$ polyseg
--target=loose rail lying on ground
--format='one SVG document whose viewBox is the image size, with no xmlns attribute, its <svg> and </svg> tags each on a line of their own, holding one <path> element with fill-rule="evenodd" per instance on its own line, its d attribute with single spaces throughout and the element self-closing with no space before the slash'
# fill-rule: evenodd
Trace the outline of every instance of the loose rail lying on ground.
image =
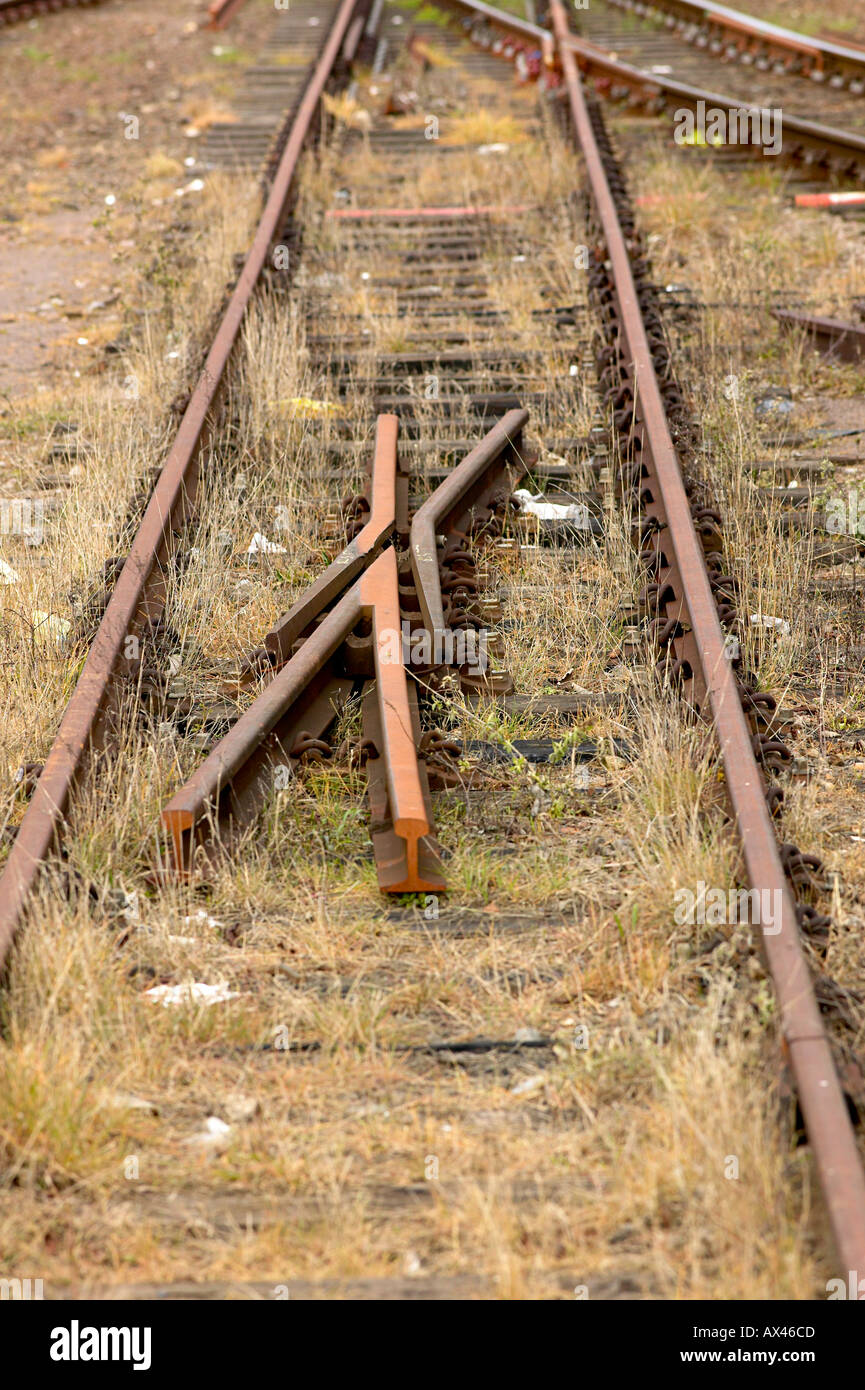
<svg viewBox="0 0 865 1390">
<path fill-rule="evenodd" d="M 162 819 L 171 836 L 174 866 L 183 872 L 193 865 L 195 845 L 226 845 L 267 799 L 281 773 L 284 785 L 305 757 L 330 755 L 323 736 L 362 678 L 363 752 L 368 772 L 373 846 L 381 889 L 388 892 L 440 891 L 445 887 L 432 834 L 432 812 L 415 688 L 409 685 L 404 662 L 404 622 L 410 630 L 412 650 L 421 625 L 430 636 L 429 651 L 442 653 L 454 628 L 472 621 L 473 558 L 466 548 L 469 536 L 490 532 L 524 466 L 521 439 L 528 412 L 511 409 L 417 511 L 410 528 L 410 566 L 399 576 L 395 548 L 381 549 L 395 535 L 408 539 L 406 477 L 398 470 L 397 417 L 379 415 L 371 485 L 372 503 L 367 524 L 272 630 L 255 659 L 283 667 L 165 808 Z M 464 688 L 498 687 L 488 672 L 459 668 Z M 354 631 L 364 618 L 373 627 L 368 635 Z M 336 605 L 316 627 L 315 621 L 334 601 Z M 447 607 L 442 596 L 443 580 L 449 587 Z M 432 668 L 448 663 L 433 656 Z"/>
</svg>

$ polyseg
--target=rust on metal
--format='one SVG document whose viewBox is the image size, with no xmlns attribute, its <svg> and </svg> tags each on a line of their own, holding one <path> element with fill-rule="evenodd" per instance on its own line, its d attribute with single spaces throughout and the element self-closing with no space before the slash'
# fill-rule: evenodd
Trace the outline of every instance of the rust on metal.
<svg viewBox="0 0 865 1390">
<path fill-rule="evenodd" d="M 389 548 L 359 580 L 361 604 L 372 619 L 375 656 L 375 689 L 366 694 L 364 704 L 364 734 L 374 742 L 379 757 L 368 760 L 367 767 L 372 769 L 371 802 L 374 847 L 380 889 L 388 892 L 443 891 L 446 881 L 436 869 L 437 854 L 428 841 L 432 828 L 428 788 L 422 784 L 417 751 L 420 733 L 415 694 L 409 695 L 408 681 L 401 650 L 401 630 L 396 552 Z M 386 799 L 387 817 L 381 817 Z"/>
<path fill-rule="evenodd" d="M 208 9 L 209 18 L 208 27 L 212 29 L 220 29 L 225 27 L 230 20 L 244 4 L 245 0 L 213 0 Z"/>
<path fill-rule="evenodd" d="M 363 528 L 265 637 L 265 645 L 275 661 L 283 662 L 289 658 L 294 644 L 314 621 L 372 562 L 400 525 L 405 532 L 408 524 L 408 477 L 399 471 L 397 443 L 398 417 L 392 414 L 380 414 L 377 419 L 375 453 L 373 462 L 370 515 Z"/>
<path fill-rule="evenodd" d="M 713 3 L 709 0 L 654 0 L 654 9 L 668 13 L 676 22 L 674 26 L 686 41 L 693 42 L 717 32 L 717 37 L 735 36 L 739 52 L 792 55 L 811 60 L 815 70 L 822 74 L 837 70 L 861 76 L 865 71 L 865 54 L 847 46 L 813 36 L 807 36 L 728 6 Z M 612 7 L 633 12 L 639 9 L 638 0 L 605 0 Z"/>
<path fill-rule="evenodd" d="M 507 412 L 426 501 L 408 526 L 408 480 L 398 463 L 398 420 L 390 414 L 378 417 L 369 519 L 359 533 L 267 636 L 266 646 L 281 669 L 162 812 L 175 868 L 185 873 L 194 862 L 196 846 L 226 845 L 263 805 L 281 775 L 284 786 L 307 755 L 330 756 L 323 737 L 359 681 L 363 682 L 362 714 L 371 817 L 371 833 L 380 888 L 385 892 L 441 891 L 445 885 L 434 840 L 430 790 L 424 759 L 417 756 L 422 737 L 415 684 L 409 685 L 403 649 L 403 613 L 418 617 L 440 644 L 451 619 L 478 620 L 472 604 L 476 583 L 473 558 L 466 548 L 470 533 L 497 531 L 514 483 L 526 470 L 521 436 L 529 414 L 523 409 Z M 509 675 L 459 669 L 467 689 L 512 689 Z M 393 540 L 409 541 L 410 561 L 403 579 L 415 578 L 415 591 L 402 579 Z M 447 610 L 442 599 L 442 574 L 451 586 Z M 441 556 L 438 546 L 440 532 L 446 537 Z M 370 633 L 356 630 L 369 622 Z"/>
<path fill-rule="evenodd" d="M 376 746 L 368 765 L 377 764 L 373 813 L 373 840 L 381 889 L 388 892 L 441 891 L 445 882 L 436 869 L 429 796 L 418 767 L 416 710 L 414 716 L 402 654 L 396 552 L 391 547 L 383 552 L 348 590 L 163 810 L 161 819 L 170 836 L 174 867 L 183 874 L 193 866 L 196 844 L 211 845 L 245 825 L 276 787 L 287 787 L 299 761 L 331 723 L 355 683 L 336 654 L 362 620 L 371 622 L 375 712 L 367 713 L 368 735 Z"/>
<path fill-rule="evenodd" d="M 743 103 L 737 98 L 682 82 L 668 75 L 644 70 L 627 63 L 593 43 L 569 33 L 556 37 L 555 66 L 560 68 L 565 51 L 575 55 L 583 72 L 597 80 L 600 87 L 628 91 L 658 115 L 669 106 L 680 109 L 683 105 L 695 111 L 699 101 L 728 112 L 733 110 L 759 113 L 763 108 Z M 806 162 L 813 173 L 833 172 L 833 165 L 851 175 L 858 169 L 865 170 L 865 137 L 785 112 L 783 120 L 784 138 L 780 153 L 775 158 L 796 164 Z M 493 47 L 503 58 L 514 59 L 520 51 L 525 52 L 524 40 L 530 37 L 540 53 L 548 36 L 547 31 L 476 0 L 440 0 L 445 7 L 457 11 L 471 31 L 472 22 L 486 25 L 495 32 L 509 37 L 510 41 Z M 742 145 L 762 158 L 766 157 L 761 144 Z M 850 57 L 859 63 L 858 74 L 863 74 L 863 57 L 850 51 Z M 831 46 L 823 45 L 820 50 L 825 54 Z"/>
<path fill-rule="evenodd" d="M 212 439 L 215 413 L 224 385 L 226 370 L 253 292 L 283 222 L 297 164 L 358 0 L 342 0 L 320 55 L 306 85 L 249 252 L 121 572 L 21 824 L 0 879 L 0 966 L 6 957 L 36 878 L 62 827 L 71 792 L 89 747 L 99 744 L 101 722 L 118 673 L 134 673 L 140 659 L 126 656 L 129 635 L 141 634 L 164 609 L 167 561 L 177 532 L 191 513 L 198 487 L 198 477 Z"/>
<path fill-rule="evenodd" d="M 644 324 L 627 246 L 582 88 L 561 0 L 551 0 L 551 15 L 561 57 L 574 131 L 583 155 L 603 241 L 622 342 L 620 350 L 631 389 L 632 437 L 640 445 L 641 495 L 649 521 L 663 531 L 661 586 L 673 595 L 662 616 L 676 620 L 682 632 L 670 641 L 683 673 L 693 679 L 695 705 L 710 711 L 721 755 L 730 806 L 738 832 L 748 883 L 773 894 L 771 901 L 781 906 L 760 939 L 778 999 L 781 1025 L 837 1247 L 845 1268 L 865 1267 L 865 1179 L 842 1090 L 803 953 L 793 897 L 782 864 L 749 728 L 731 667 L 704 556 L 689 505 Z"/>
<path fill-rule="evenodd" d="M 682 82 L 667 75 L 642 70 L 624 62 L 587 41 L 570 34 L 561 43 L 559 54 L 569 51 L 578 59 L 581 69 L 588 74 L 614 82 L 641 96 L 654 110 L 675 104 L 677 109 L 685 105 L 694 111 L 700 101 L 729 113 L 734 110 L 758 114 L 764 109 L 756 105 L 744 103 L 735 97 Z M 820 157 L 814 165 L 815 173 L 831 155 L 845 160 L 845 167 L 865 166 L 865 137 L 785 112 L 783 119 L 784 139 L 778 159 L 798 163 L 815 151 Z M 742 145 L 743 149 L 754 149 L 764 158 L 762 145 Z"/>
<path fill-rule="evenodd" d="M 292 752 L 300 734 L 318 739 L 338 713 L 340 697 L 347 698 L 353 687 L 353 679 L 340 676 L 336 664 L 330 664 L 341 644 L 363 616 L 359 590 L 355 583 L 252 704 L 165 807 L 161 818 L 171 837 L 174 866 L 183 873 L 191 866 L 195 843 L 209 843 L 217 831 L 245 826 L 275 786 L 286 784 L 300 755 Z M 279 777 L 278 768 L 285 768 L 284 780 Z"/>
<path fill-rule="evenodd" d="M 859 362 L 865 355 L 865 327 L 826 317 L 811 316 L 795 311 L 773 310 L 773 315 L 784 330 L 802 332 L 815 349 L 830 357 L 847 362 Z"/>
<path fill-rule="evenodd" d="M 0 27 L 13 25 L 49 14 L 56 13 L 64 9 L 93 7 L 104 2 L 104 0 L 0 0 Z"/>
<path fill-rule="evenodd" d="M 410 544 L 411 563 L 423 620 L 434 641 L 447 628 L 442 597 L 437 538 L 442 532 L 452 536 L 467 532 L 474 518 L 486 519 L 496 494 L 503 495 L 503 478 L 512 477 L 505 492 L 512 491 L 514 482 L 524 475 L 526 468 L 522 455 L 522 431 L 528 419 L 528 410 L 515 409 L 507 412 L 417 511 L 412 521 Z"/>
</svg>

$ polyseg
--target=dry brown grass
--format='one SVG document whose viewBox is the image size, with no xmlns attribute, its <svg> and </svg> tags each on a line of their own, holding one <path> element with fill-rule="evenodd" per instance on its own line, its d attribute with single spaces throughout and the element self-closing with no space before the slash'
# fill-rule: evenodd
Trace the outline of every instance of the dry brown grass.
<svg viewBox="0 0 865 1390">
<path fill-rule="evenodd" d="M 807 1298 L 821 1289 L 827 1257 L 806 1151 L 794 1151 L 775 1091 L 773 1000 L 742 934 L 675 924 L 674 892 L 700 878 L 725 887 L 735 882 L 736 859 L 719 811 L 714 756 L 673 699 L 661 698 L 626 637 L 639 582 L 626 524 L 609 496 L 604 543 L 562 553 L 527 548 L 518 559 L 484 557 L 490 590 L 507 585 L 505 658 L 520 690 L 584 686 L 616 697 L 608 711 L 587 715 L 577 732 L 598 739 L 602 755 L 583 776 L 572 764 L 512 767 L 436 798 L 450 890 L 439 918 L 393 914 L 377 892 L 364 821 L 362 777 L 342 766 L 311 769 L 270 804 L 238 854 L 202 890 L 151 883 L 160 804 L 201 756 L 199 743 L 166 727 L 140 729 L 130 709 L 121 750 L 75 803 L 65 885 L 55 873 L 22 940 L 6 1001 L 0 1096 L 0 1234 L 7 1271 L 40 1273 L 51 1291 L 186 1280 L 277 1286 L 304 1279 L 478 1277 L 483 1291 L 502 1298 L 569 1297 L 583 1284 L 591 1297 Z M 294 292 L 257 302 L 245 327 L 225 432 L 208 473 L 194 557 L 170 590 L 167 616 L 186 689 L 210 695 L 325 559 L 329 516 L 345 486 L 326 466 L 335 418 L 301 419 L 292 400 L 335 401 L 332 383 L 305 352 L 307 310 L 339 336 L 369 328 L 369 348 L 342 409 L 371 433 L 370 394 L 375 352 L 399 348 L 426 319 L 394 320 L 392 290 L 373 281 L 400 270 L 400 257 L 350 251 L 321 213 L 349 180 L 359 203 L 372 196 L 385 161 L 361 143 L 343 151 L 339 141 L 305 171 L 300 212 L 312 232 Z M 557 339 L 530 316 L 532 306 L 586 301 L 571 258 L 584 233 L 564 197 L 580 180 L 576 163 L 551 131 L 492 158 L 467 152 L 434 159 L 425 141 L 382 197 L 390 202 L 509 200 L 517 186 L 537 203 L 523 224 L 525 261 L 504 232 L 487 247 L 491 295 L 512 311 L 508 341 L 544 350 L 527 389 L 568 381 L 570 361 L 588 362 L 586 335 Z M 141 395 L 119 414 L 94 403 L 85 419 L 97 453 L 50 542 L 51 588 L 38 570 L 20 598 L 64 614 L 63 590 L 108 553 L 107 528 L 143 463 L 165 449 L 162 402 L 179 383 L 158 352 L 159 323 L 150 324 L 128 359 Z M 10 762 L 47 745 L 80 656 L 68 651 L 21 671 L 21 638 L 10 631 L 2 669 L 4 711 L 14 732 Z M 443 713 L 464 736 L 505 743 L 521 735 L 568 735 L 568 727 L 453 701 Z M 595 412 L 588 368 L 572 390 L 532 415 L 535 439 L 586 432 Z M 515 1037 L 524 1028 L 551 1038 L 549 1048 L 476 1056 L 405 1051 L 439 1040 Z M 142 993 L 151 983 L 226 982 L 239 997 L 213 1007 L 159 1008 Z M 788 600 L 792 563 L 759 570 L 755 531 L 729 465 L 726 474 L 763 602 Z M 421 80 L 421 102 L 438 96 L 460 114 L 458 72 L 441 64 Z M 241 555 L 254 529 L 282 541 L 288 554 L 249 564 Z M 230 1123 L 230 1134 L 206 1153 L 190 1142 L 210 1115 Z M 222 285 L 219 255 L 187 289 L 191 304 Z M 513 110 L 507 83 L 484 97 L 498 121 Z M 309 1053 L 262 1049 L 275 1040 L 320 1045 Z M 118 915 L 118 893 L 138 896 L 127 919 Z M 613 737 L 631 744 L 632 761 L 615 756 Z M 155 1107 L 129 1109 L 129 1091 Z"/>
</svg>

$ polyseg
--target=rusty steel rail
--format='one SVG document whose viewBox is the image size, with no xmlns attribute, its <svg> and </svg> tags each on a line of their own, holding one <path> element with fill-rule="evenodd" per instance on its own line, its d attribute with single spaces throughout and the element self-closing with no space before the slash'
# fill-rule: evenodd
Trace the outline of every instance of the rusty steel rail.
<svg viewBox="0 0 865 1390">
<path fill-rule="evenodd" d="M 70 796 L 89 750 L 98 748 L 104 736 L 104 714 L 117 692 L 118 675 L 134 676 L 142 658 L 125 654 L 135 646 L 127 638 L 147 632 L 164 609 L 167 565 L 176 534 L 193 512 L 200 469 L 205 467 L 228 367 L 247 309 L 271 248 L 284 223 L 298 161 L 317 114 L 322 93 L 335 68 L 359 0 L 341 0 L 296 112 L 252 244 L 121 572 L 0 877 L 0 968 L 5 960 L 41 867 L 61 832 Z"/>
<path fill-rule="evenodd" d="M 371 819 L 371 834 L 380 889 L 392 893 L 443 890 L 425 757 L 418 749 L 446 754 L 447 740 L 422 734 L 415 682 L 408 683 L 404 647 L 404 624 L 409 628 L 412 646 L 422 628 L 429 636 L 430 660 L 411 670 L 429 681 L 450 660 L 437 654 L 454 628 L 480 621 L 474 601 L 478 586 L 468 538 L 499 532 L 514 483 L 527 471 L 521 436 L 529 412 L 519 409 L 508 411 L 423 504 L 408 527 L 408 479 L 398 466 L 398 417 L 378 416 L 368 521 L 267 636 L 264 648 L 253 654 L 251 666 L 279 665 L 279 672 L 164 809 L 162 819 L 170 835 L 174 869 L 185 874 L 195 863 L 197 849 L 226 848 L 269 799 L 281 767 L 284 786 L 303 760 L 330 756 L 325 736 L 359 680 L 363 680 L 362 719 Z M 470 691 L 511 689 L 510 676 L 458 667 L 461 684 Z M 410 544 L 405 562 L 390 541 Z M 373 626 L 370 633 L 355 631 L 364 618 Z"/>
<path fill-rule="evenodd" d="M 225 27 L 233 16 L 238 12 L 246 0 L 213 0 L 208 9 L 208 28 L 217 30 Z"/>
<path fill-rule="evenodd" d="M 397 444 L 398 416 L 382 413 L 377 420 L 375 449 L 371 482 L 371 506 L 368 518 L 359 532 L 265 637 L 266 659 L 274 665 L 283 663 L 290 658 L 293 646 L 319 615 L 345 591 L 374 560 L 396 531 L 408 534 L 408 476 L 399 469 Z"/>
<path fill-rule="evenodd" d="M 604 0 L 607 5 L 643 18 L 660 20 L 666 27 L 691 43 L 724 58 L 748 62 L 765 57 L 774 57 L 786 67 L 819 80 L 839 76 L 855 84 L 865 81 L 865 53 L 834 42 L 802 34 L 710 0 L 625 0 Z"/>
<path fill-rule="evenodd" d="M 456 541 L 489 520 L 491 506 L 508 493 L 527 470 L 523 455 L 522 432 L 528 420 L 528 411 L 513 409 L 507 412 L 415 513 L 411 525 L 410 545 L 411 565 L 424 624 L 436 643 L 450 626 L 450 613 L 446 616 L 442 595 L 440 567 L 447 553 L 446 546 L 440 557 L 437 539 L 441 534 Z M 503 491 L 502 477 L 509 480 L 509 486 Z"/>
<path fill-rule="evenodd" d="M 66 9 L 91 7 L 103 3 L 103 0 L 0 0 L 0 28 L 42 17 Z"/>
<path fill-rule="evenodd" d="M 783 329 L 790 332 L 801 331 L 813 347 L 823 354 L 837 360 L 856 363 L 865 358 L 865 327 L 826 317 L 810 316 L 797 311 L 773 310 L 773 315 Z"/>
<path fill-rule="evenodd" d="M 595 252 L 599 283 L 618 328 L 618 346 L 613 350 L 626 382 L 620 409 L 631 417 L 630 435 L 640 479 L 640 500 L 657 542 L 658 608 L 672 635 L 668 641 L 682 678 L 691 688 L 692 703 L 711 718 L 723 765 L 727 794 L 749 886 L 773 893 L 770 901 L 781 906 L 760 934 L 762 948 L 779 1004 L 780 1024 L 842 1267 L 856 1270 L 865 1266 L 865 1179 L 843 1093 L 803 953 L 795 906 L 774 831 L 752 737 L 730 661 L 705 559 L 667 419 L 666 402 L 657 375 L 625 233 L 587 106 L 561 0 L 551 0 L 551 14 L 563 68 L 574 135 L 583 155 L 602 249 Z"/>
<path fill-rule="evenodd" d="M 363 619 L 372 624 L 371 641 L 374 680 L 365 685 L 363 707 L 372 818 L 371 830 L 380 887 L 387 892 L 441 891 L 445 885 L 438 866 L 428 785 L 417 751 L 420 733 L 416 702 L 403 661 L 397 559 L 394 548 L 385 549 L 353 584 L 163 810 L 162 821 L 170 834 L 174 867 L 183 874 L 194 866 L 196 845 L 225 844 L 239 828 L 248 823 L 277 784 L 287 787 L 291 773 L 307 753 L 321 751 L 321 736 L 339 713 L 340 703 L 353 691 L 354 678 L 338 654 Z"/>
<path fill-rule="evenodd" d="M 562 42 L 559 53 L 569 51 L 578 60 L 580 69 L 594 79 L 601 95 L 625 96 L 659 116 L 668 110 L 686 107 L 696 112 L 699 101 L 728 113 L 734 110 L 758 114 L 763 108 L 723 93 L 691 86 L 666 75 L 652 73 L 625 63 L 585 40 L 570 35 Z M 777 156 L 763 155 L 761 145 L 742 144 L 742 150 L 756 150 L 762 158 L 775 158 L 798 165 L 805 164 L 814 171 L 822 170 L 855 178 L 865 173 L 865 136 L 785 113 L 782 124 L 782 148 Z"/>
</svg>

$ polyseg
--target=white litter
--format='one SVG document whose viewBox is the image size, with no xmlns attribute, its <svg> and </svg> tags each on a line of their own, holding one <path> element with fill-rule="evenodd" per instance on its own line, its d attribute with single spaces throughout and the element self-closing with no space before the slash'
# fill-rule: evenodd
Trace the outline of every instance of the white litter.
<svg viewBox="0 0 865 1390">
<path fill-rule="evenodd" d="M 209 1116 L 205 1121 L 204 1129 L 184 1142 L 188 1145 L 206 1149 L 217 1150 L 226 1146 L 231 1132 L 231 1126 L 215 1116 Z"/>
<path fill-rule="evenodd" d="M 575 522 L 580 530 L 590 530 L 590 514 L 586 504 L 564 504 L 547 501 L 541 493 L 533 496 L 527 489 L 518 489 L 513 494 L 524 514 L 535 516 L 542 520 L 567 520 Z"/>
<path fill-rule="evenodd" d="M 195 1003 L 200 1003 L 208 1006 L 240 997 L 237 992 L 231 991 L 227 983 L 223 982 L 213 985 L 201 982 L 188 982 L 180 985 L 157 985 L 145 991 L 145 996 L 166 1007 Z"/>
<path fill-rule="evenodd" d="M 113 193 L 105 196 L 105 204 L 108 206 L 114 206 L 116 203 L 116 197 Z"/>
<path fill-rule="evenodd" d="M 219 927 L 223 925 L 219 920 L 211 916 L 204 909 L 200 909 L 193 914 L 183 917 L 183 924 L 187 926 L 192 925 L 205 925 L 212 928 Z"/>
<path fill-rule="evenodd" d="M 283 554 L 287 553 L 286 548 L 279 543 L 271 541 L 261 533 L 254 533 L 246 554 Z"/>
<path fill-rule="evenodd" d="M 785 619 L 759 613 L 750 614 L 750 626 L 755 627 L 761 627 L 769 631 L 776 631 L 783 636 L 789 636 L 791 632 L 791 624 Z"/>
<path fill-rule="evenodd" d="M 534 1076 L 528 1077 L 511 1088 L 510 1093 L 515 1096 L 526 1095 L 532 1094 L 544 1086 L 545 1082 L 545 1078 L 541 1073 Z"/>
<path fill-rule="evenodd" d="M 34 620 L 33 637 L 38 643 L 53 642 L 59 645 L 64 643 L 71 629 L 72 624 L 69 620 L 52 614 L 36 610 L 32 615 Z"/>
<path fill-rule="evenodd" d="M 20 582 L 20 576 L 15 569 L 2 559 L 0 559 L 0 583 L 7 585 L 12 585 Z"/>
<path fill-rule="evenodd" d="M 491 154 L 503 153 L 508 151 L 509 147 L 508 143 L 499 142 L 482 145 L 478 149 L 478 154 L 483 156 Z"/>
</svg>

